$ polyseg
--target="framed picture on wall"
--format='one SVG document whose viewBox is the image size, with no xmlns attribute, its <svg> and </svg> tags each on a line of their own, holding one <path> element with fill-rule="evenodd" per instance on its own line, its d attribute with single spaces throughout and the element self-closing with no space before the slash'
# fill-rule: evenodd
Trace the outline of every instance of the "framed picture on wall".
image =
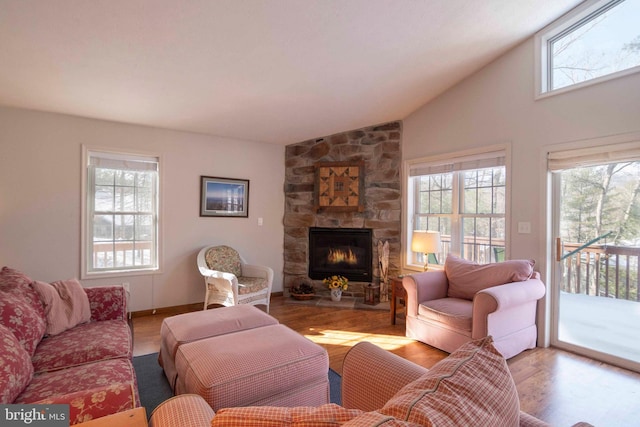
<svg viewBox="0 0 640 427">
<path fill-rule="evenodd" d="M 201 191 L 200 216 L 207 217 L 248 217 L 249 199 L 249 180 L 205 176 L 201 176 Z"/>
</svg>

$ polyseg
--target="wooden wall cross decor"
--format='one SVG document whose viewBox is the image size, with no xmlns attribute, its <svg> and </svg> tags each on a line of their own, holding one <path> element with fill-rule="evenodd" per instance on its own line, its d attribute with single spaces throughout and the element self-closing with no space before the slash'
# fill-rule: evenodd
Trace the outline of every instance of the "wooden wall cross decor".
<svg viewBox="0 0 640 427">
<path fill-rule="evenodd" d="M 364 212 L 364 177 L 363 173 L 364 167 L 364 161 L 357 161 L 355 162 L 331 162 L 317 163 L 315 166 L 315 210 L 351 211 Z"/>
</svg>

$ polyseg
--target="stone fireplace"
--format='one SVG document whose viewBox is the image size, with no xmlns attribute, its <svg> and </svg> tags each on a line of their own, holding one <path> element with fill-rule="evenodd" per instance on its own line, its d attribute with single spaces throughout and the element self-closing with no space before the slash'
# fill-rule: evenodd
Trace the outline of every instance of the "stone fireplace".
<svg viewBox="0 0 640 427">
<path fill-rule="evenodd" d="M 370 230 L 371 242 L 370 273 L 368 278 L 350 279 L 349 293 L 363 293 L 362 285 L 379 281 L 377 245 L 381 242 L 389 242 L 389 277 L 399 274 L 400 267 L 401 223 L 401 145 L 402 123 L 398 121 L 369 127 L 288 145 L 285 152 L 284 272 L 284 291 L 287 296 L 289 287 L 309 276 L 310 242 L 310 230 L 317 228 Z M 361 195 L 363 199 L 363 210 L 348 212 L 324 208 L 318 209 L 314 197 L 316 165 L 327 162 L 363 162 L 364 183 Z M 315 271 L 313 279 L 317 287 L 323 287 L 321 279 L 328 276 L 324 271 Z"/>
<path fill-rule="evenodd" d="M 341 275 L 352 281 L 371 282 L 372 278 L 372 229 L 336 228 L 327 228 L 311 227 L 309 231 L 309 278 L 321 280 L 326 277 L 334 275 Z"/>
</svg>

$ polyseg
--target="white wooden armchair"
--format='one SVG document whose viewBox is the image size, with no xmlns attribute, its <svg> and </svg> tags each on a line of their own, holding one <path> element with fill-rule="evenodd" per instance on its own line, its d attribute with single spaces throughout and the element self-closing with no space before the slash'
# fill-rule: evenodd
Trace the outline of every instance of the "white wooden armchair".
<svg viewBox="0 0 640 427">
<path fill-rule="evenodd" d="M 224 245 L 204 247 L 197 256 L 197 262 L 200 272 L 204 278 L 206 289 L 204 305 L 204 311 L 211 304 L 220 304 L 224 306 L 229 306 L 241 304 L 265 305 L 268 313 L 274 273 L 271 267 L 247 264 L 235 249 Z"/>
</svg>

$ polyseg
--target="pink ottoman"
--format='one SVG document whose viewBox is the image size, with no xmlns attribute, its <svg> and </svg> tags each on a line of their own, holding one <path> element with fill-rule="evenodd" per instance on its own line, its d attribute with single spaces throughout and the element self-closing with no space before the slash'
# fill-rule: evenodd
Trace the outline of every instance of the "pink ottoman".
<svg viewBox="0 0 640 427">
<path fill-rule="evenodd" d="M 252 305 L 236 305 L 238 306 L 225 307 L 177 315 L 164 319 L 161 328 L 161 346 L 159 356 L 159 362 L 163 369 L 171 387 L 175 391 L 177 372 L 175 366 L 175 358 L 178 348 L 183 344 L 207 338 L 279 323 L 276 319 Z"/>
<path fill-rule="evenodd" d="M 205 339 L 181 345 L 176 354 L 175 362 L 178 375 L 175 394 L 192 393 L 201 395 L 215 411 L 225 407 L 270 405 L 283 406 L 317 406 L 329 403 L 328 356 L 325 349 L 285 326 L 278 324 Z"/>
</svg>

